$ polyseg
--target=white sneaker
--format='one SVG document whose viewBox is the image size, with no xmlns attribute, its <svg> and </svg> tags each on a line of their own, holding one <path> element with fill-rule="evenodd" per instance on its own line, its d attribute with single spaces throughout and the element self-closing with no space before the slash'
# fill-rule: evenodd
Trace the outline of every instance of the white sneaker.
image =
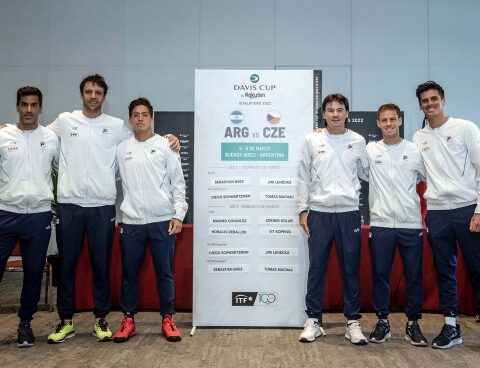
<svg viewBox="0 0 480 368">
<path fill-rule="evenodd" d="M 365 345 L 368 343 L 366 338 L 363 334 L 360 325 L 358 321 L 355 321 L 348 323 L 346 329 L 345 338 L 346 338 L 350 340 L 352 344 L 359 345 Z"/>
<path fill-rule="evenodd" d="M 299 341 L 304 342 L 311 342 L 315 341 L 316 338 L 322 336 L 326 336 L 326 335 L 322 327 L 317 322 L 312 319 L 307 319 L 307 320 L 304 326 L 304 329 L 300 336 Z"/>
</svg>

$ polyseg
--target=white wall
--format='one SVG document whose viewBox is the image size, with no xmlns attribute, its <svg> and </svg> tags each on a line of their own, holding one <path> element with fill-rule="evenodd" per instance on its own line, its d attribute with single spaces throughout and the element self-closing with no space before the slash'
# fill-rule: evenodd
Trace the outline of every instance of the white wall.
<svg viewBox="0 0 480 368">
<path fill-rule="evenodd" d="M 405 112 L 405 134 L 408 139 L 419 126 L 422 118 L 414 93 L 416 86 L 425 80 L 434 79 L 446 88 L 448 114 L 480 122 L 480 109 L 476 106 L 480 100 L 480 1 L 472 0 L 158 0 L 0 0 L 0 121 L 16 122 L 15 94 L 18 87 L 28 84 L 40 87 L 45 95 L 43 119 L 45 123 L 52 121 L 59 112 L 80 108 L 78 84 L 85 75 L 97 72 L 105 76 L 110 87 L 105 112 L 126 119 L 128 101 L 142 95 L 150 98 L 156 110 L 171 111 L 192 111 L 194 103 L 194 69 L 199 68 L 224 68 L 251 69 L 314 68 L 323 70 L 324 94 L 340 91 L 350 98 L 352 110 L 375 110 L 381 103 L 396 102 Z"/>
</svg>

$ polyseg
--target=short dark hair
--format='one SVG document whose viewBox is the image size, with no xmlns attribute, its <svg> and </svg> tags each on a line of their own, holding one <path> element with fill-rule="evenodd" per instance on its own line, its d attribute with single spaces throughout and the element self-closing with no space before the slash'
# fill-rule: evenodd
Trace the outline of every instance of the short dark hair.
<svg viewBox="0 0 480 368">
<path fill-rule="evenodd" d="M 438 91 L 442 99 L 446 98 L 445 97 L 444 89 L 437 83 L 433 81 L 429 80 L 429 81 L 423 83 L 419 85 L 418 86 L 416 90 L 416 96 L 418 100 L 419 104 L 421 102 L 420 99 L 421 94 L 429 90 L 434 90 Z"/>
<path fill-rule="evenodd" d="M 326 107 L 327 104 L 335 101 L 344 105 L 347 112 L 349 112 L 349 103 L 347 97 L 339 93 L 336 93 L 326 96 L 322 103 L 322 110 L 325 111 Z"/>
<path fill-rule="evenodd" d="M 153 108 L 150 102 L 147 98 L 141 97 L 139 98 L 134 100 L 130 103 L 128 108 L 129 112 L 129 116 L 131 119 L 133 109 L 137 106 L 143 106 L 147 107 L 148 110 L 151 117 L 153 117 Z"/>
<path fill-rule="evenodd" d="M 29 86 L 25 86 L 20 88 L 17 90 L 17 95 L 16 106 L 19 106 L 21 98 L 24 96 L 28 96 L 33 95 L 38 97 L 39 105 L 41 108 L 42 106 L 43 96 L 41 91 L 37 87 Z"/>
<path fill-rule="evenodd" d="M 379 119 L 381 113 L 385 111 L 389 111 L 392 110 L 396 111 L 398 117 L 400 118 L 401 116 L 401 112 L 399 106 L 393 103 L 388 103 L 380 106 L 377 111 L 377 119 Z"/>
<path fill-rule="evenodd" d="M 98 74 L 94 74 L 86 77 L 81 81 L 80 86 L 80 92 L 82 95 L 84 87 L 87 82 L 91 82 L 92 84 L 100 86 L 104 91 L 104 95 L 106 95 L 108 90 L 108 87 L 105 81 L 104 77 Z"/>
<path fill-rule="evenodd" d="M 325 112 L 326 106 L 328 104 L 333 102 L 337 102 L 345 106 L 346 111 L 348 114 L 349 110 L 349 103 L 347 97 L 339 93 L 335 93 L 329 95 L 325 97 L 322 103 L 322 111 Z M 328 125 L 325 119 L 324 120 L 322 116 L 326 127 Z M 345 120 L 345 125 L 347 124 L 348 118 L 346 122 Z"/>
</svg>

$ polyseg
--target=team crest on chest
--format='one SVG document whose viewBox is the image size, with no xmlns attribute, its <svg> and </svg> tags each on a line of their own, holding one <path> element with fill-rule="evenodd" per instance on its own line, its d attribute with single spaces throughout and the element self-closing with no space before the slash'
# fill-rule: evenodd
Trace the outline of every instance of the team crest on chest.
<svg viewBox="0 0 480 368">
<path fill-rule="evenodd" d="M 132 154 L 132 152 L 130 151 L 128 152 L 126 152 L 124 157 L 124 161 L 127 162 L 133 159 Z"/>
<path fill-rule="evenodd" d="M 79 135 L 79 127 L 77 126 L 72 126 L 71 129 L 72 130 L 69 134 L 70 137 L 78 137 Z"/>
<path fill-rule="evenodd" d="M 326 147 L 326 144 L 325 143 L 322 143 L 318 144 L 318 151 L 317 151 L 319 155 L 323 155 L 327 153 L 327 151 L 325 147 Z"/>
<path fill-rule="evenodd" d="M 10 141 L 9 145 L 8 145 L 7 149 L 9 152 L 13 152 L 18 151 L 19 147 L 18 146 L 17 141 Z"/>
</svg>

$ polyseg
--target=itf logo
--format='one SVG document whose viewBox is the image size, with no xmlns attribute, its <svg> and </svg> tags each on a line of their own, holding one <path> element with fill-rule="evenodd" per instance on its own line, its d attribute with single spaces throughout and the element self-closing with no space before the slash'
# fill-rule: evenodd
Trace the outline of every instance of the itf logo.
<svg viewBox="0 0 480 368">
<path fill-rule="evenodd" d="M 250 76 L 250 80 L 252 83 L 256 83 L 259 82 L 259 78 L 260 79 L 258 75 L 259 74 L 253 74 Z"/>
<path fill-rule="evenodd" d="M 232 306 L 253 306 L 256 300 L 257 294 L 257 292 L 232 292 Z"/>
<path fill-rule="evenodd" d="M 239 124 L 243 121 L 244 117 L 242 113 L 243 112 L 238 111 L 234 111 L 230 114 L 229 118 L 231 122 L 235 124 Z"/>
<path fill-rule="evenodd" d="M 278 298 L 278 292 L 232 292 L 232 306 L 276 306 Z"/>
</svg>

